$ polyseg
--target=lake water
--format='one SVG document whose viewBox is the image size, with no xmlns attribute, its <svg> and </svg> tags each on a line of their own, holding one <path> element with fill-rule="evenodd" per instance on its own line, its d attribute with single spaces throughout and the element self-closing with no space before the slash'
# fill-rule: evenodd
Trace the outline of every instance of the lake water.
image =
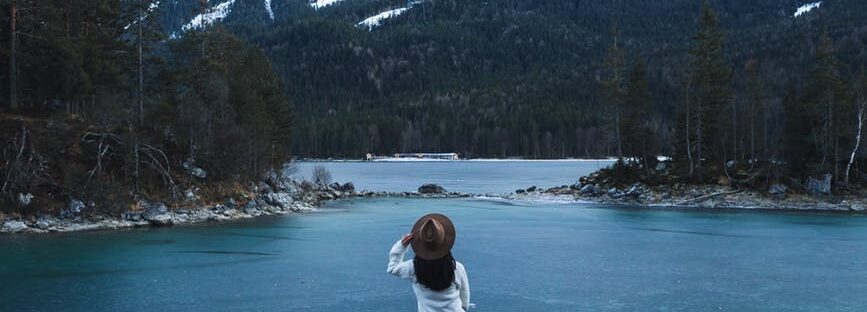
<svg viewBox="0 0 867 312">
<path fill-rule="evenodd" d="M 865 311 L 867 307 L 867 239 L 867 218 L 858 215 L 740 211 L 707 211 L 617 208 L 585 203 L 522 202 L 486 199 L 423 199 L 383 198 L 331 202 L 318 212 L 255 219 L 230 223 L 114 232 L 0 236 L 0 311 L 414 311 L 415 303 L 409 283 L 385 274 L 388 249 L 423 213 L 444 212 L 456 223 L 458 237 L 453 254 L 467 266 L 476 311 Z"/>
<path fill-rule="evenodd" d="M 614 163 L 610 160 L 539 160 L 529 161 L 525 160 L 471 161 L 392 161 L 370 162 L 353 161 L 341 162 L 298 162 L 298 176 L 309 179 L 315 166 L 324 166 L 331 172 L 334 180 L 341 182 L 352 181 L 358 190 L 381 191 L 416 191 L 419 186 L 426 183 L 437 183 L 447 190 L 476 194 L 499 194 L 513 192 L 517 189 L 524 189 L 533 186 L 548 188 L 558 186 L 575 184 L 580 177 Z"/>
</svg>

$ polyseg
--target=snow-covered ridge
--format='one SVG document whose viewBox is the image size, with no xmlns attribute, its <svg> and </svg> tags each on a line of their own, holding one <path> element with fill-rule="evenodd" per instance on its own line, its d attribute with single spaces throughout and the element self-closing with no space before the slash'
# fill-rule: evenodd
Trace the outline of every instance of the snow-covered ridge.
<svg viewBox="0 0 867 312">
<path fill-rule="evenodd" d="M 235 2 L 235 0 L 229 0 L 213 7 L 206 12 L 207 13 L 200 14 L 195 17 L 187 24 L 182 27 L 183 32 L 193 29 L 199 29 L 212 24 L 223 19 L 231 12 L 231 8 Z"/>
<path fill-rule="evenodd" d="M 376 27 L 380 26 L 382 20 L 398 16 L 410 8 L 407 7 L 406 7 L 385 11 L 370 17 L 362 21 L 357 24 L 358 27 L 367 27 L 370 32 Z"/>
<path fill-rule="evenodd" d="M 818 1 L 818 2 L 811 3 L 803 5 L 798 8 L 794 14 L 794 17 L 798 17 L 813 10 L 813 9 L 820 8 L 822 3 L 822 1 Z"/>
<path fill-rule="evenodd" d="M 381 22 L 386 19 L 391 18 L 398 16 L 403 13 L 417 4 L 421 3 L 424 0 L 410 2 L 406 7 L 404 7 L 390 10 L 382 12 L 378 14 L 367 18 L 356 25 L 358 27 L 367 27 L 369 32 L 375 28 L 381 25 Z"/>
<path fill-rule="evenodd" d="M 274 12 L 271 5 L 272 1 L 273 0 L 265 0 L 264 3 L 267 11 L 271 20 L 274 20 L 275 18 Z"/>
<path fill-rule="evenodd" d="M 343 0 L 314 0 L 316 1 L 312 1 L 308 4 L 313 8 L 317 10 L 333 4 L 341 1 Z"/>
</svg>

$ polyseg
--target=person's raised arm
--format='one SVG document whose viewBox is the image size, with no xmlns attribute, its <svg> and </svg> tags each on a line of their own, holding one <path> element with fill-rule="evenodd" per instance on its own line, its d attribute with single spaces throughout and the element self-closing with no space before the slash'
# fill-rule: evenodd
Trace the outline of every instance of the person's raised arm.
<svg viewBox="0 0 867 312">
<path fill-rule="evenodd" d="M 396 242 L 391 249 L 389 255 L 389 260 L 387 268 L 387 272 L 398 277 L 405 279 L 411 278 L 412 274 L 411 270 L 412 266 L 412 261 L 403 261 L 405 255 L 409 244 L 413 238 L 413 234 L 407 234 L 402 237 L 402 239 Z"/>
<path fill-rule="evenodd" d="M 470 304 L 470 288 L 467 275 L 465 268 L 462 264 L 458 263 L 455 277 L 459 285 L 459 296 L 461 301 L 462 307 L 464 311 L 468 311 Z"/>
</svg>

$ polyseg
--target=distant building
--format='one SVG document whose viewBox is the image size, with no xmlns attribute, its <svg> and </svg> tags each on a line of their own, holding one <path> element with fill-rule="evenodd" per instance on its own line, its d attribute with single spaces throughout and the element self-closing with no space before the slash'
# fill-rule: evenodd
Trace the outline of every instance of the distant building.
<svg viewBox="0 0 867 312">
<path fill-rule="evenodd" d="M 448 160 L 460 160 L 459 154 L 455 153 L 395 153 L 392 157 L 384 156 L 378 156 L 368 153 L 366 156 L 366 160 L 389 159 L 425 159 Z"/>
</svg>

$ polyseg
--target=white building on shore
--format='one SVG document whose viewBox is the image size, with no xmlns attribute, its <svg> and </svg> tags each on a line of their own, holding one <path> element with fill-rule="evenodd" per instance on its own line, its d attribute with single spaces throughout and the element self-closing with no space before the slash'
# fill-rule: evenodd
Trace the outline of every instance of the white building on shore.
<svg viewBox="0 0 867 312">
<path fill-rule="evenodd" d="M 390 156 L 378 156 L 368 153 L 366 156 L 366 160 L 370 161 L 377 160 L 421 160 L 460 160 L 459 154 L 455 153 L 397 153 Z"/>
</svg>

